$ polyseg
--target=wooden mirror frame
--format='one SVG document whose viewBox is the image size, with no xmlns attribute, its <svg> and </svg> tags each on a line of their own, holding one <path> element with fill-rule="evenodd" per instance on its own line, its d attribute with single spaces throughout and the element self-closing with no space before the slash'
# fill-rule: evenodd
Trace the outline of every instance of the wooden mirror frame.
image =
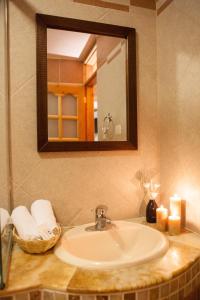
<svg viewBox="0 0 200 300">
<path fill-rule="evenodd" d="M 73 151 L 114 150 L 124 150 L 137 149 L 137 109 L 136 86 L 136 34 L 134 28 L 125 27 L 81 20 L 54 16 L 41 14 L 36 14 L 37 32 L 37 146 L 39 152 Z M 66 142 L 48 142 L 48 125 L 47 92 L 47 28 L 59 29 L 80 32 L 111 36 L 127 39 L 127 88 L 126 92 L 127 96 L 126 102 L 127 130 L 127 141 L 94 141 Z"/>
</svg>

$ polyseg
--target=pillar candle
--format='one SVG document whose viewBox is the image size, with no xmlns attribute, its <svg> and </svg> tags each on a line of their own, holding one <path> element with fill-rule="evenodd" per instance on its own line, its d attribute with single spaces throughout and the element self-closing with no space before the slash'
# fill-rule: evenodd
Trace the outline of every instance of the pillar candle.
<svg viewBox="0 0 200 300">
<path fill-rule="evenodd" d="M 180 216 L 174 215 L 170 216 L 169 215 L 168 222 L 168 230 L 170 235 L 176 235 L 180 234 L 181 230 L 181 220 Z"/>
<path fill-rule="evenodd" d="M 167 227 L 168 211 L 168 209 L 163 207 L 161 204 L 161 207 L 157 208 L 156 211 L 156 218 L 157 228 L 161 231 L 166 231 Z"/>
<path fill-rule="evenodd" d="M 180 216 L 181 218 L 181 198 L 177 195 L 176 194 L 171 197 L 170 198 L 170 215 L 176 216 Z"/>
</svg>

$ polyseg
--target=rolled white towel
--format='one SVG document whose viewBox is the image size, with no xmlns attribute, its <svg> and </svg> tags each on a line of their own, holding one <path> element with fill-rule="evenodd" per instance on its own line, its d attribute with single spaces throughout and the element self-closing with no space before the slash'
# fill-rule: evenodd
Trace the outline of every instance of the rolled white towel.
<svg viewBox="0 0 200 300">
<path fill-rule="evenodd" d="M 34 219 L 31 215 L 28 210 L 25 206 L 17 206 L 13 211 L 11 217 L 13 223 L 16 228 L 19 235 L 22 239 L 26 240 L 30 240 L 37 239 L 41 238 L 37 225 Z"/>
<path fill-rule="evenodd" d="M 31 213 L 36 222 L 38 226 L 42 226 L 46 227 L 50 232 L 54 231 L 52 230 L 57 227 L 56 219 L 55 217 L 51 203 L 49 200 L 40 199 L 33 202 L 31 206 Z"/>
<path fill-rule="evenodd" d="M 10 221 L 10 216 L 7 210 L 2 208 L 0 208 L 0 213 L 1 227 L 1 231 L 2 233 L 5 227 Z"/>
</svg>

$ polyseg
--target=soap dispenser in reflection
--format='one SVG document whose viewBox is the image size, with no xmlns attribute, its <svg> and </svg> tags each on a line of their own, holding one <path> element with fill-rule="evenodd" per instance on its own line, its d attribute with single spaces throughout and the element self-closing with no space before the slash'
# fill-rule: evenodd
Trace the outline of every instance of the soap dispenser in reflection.
<svg viewBox="0 0 200 300">
<path fill-rule="evenodd" d="M 147 191 L 149 195 L 150 199 L 147 205 L 146 210 L 146 221 L 149 223 L 156 223 L 156 210 L 158 207 L 156 202 L 156 198 L 158 194 L 158 190 L 160 186 L 161 185 L 157 184 L 150 182 L 151 183 L 146 183 L 145 182 L 144 187 Z"/>
<path fill-rule="evenodd" d="M 106 140 L 111 140 L 113 136 L 113 131 L 114 127 L 113 122 L 113 118 L 111 114 L 109 113 L 107 113 L 104 118 L 103 121 L 102 129 L 103 135 L 103 139 Z"/>
</svg>

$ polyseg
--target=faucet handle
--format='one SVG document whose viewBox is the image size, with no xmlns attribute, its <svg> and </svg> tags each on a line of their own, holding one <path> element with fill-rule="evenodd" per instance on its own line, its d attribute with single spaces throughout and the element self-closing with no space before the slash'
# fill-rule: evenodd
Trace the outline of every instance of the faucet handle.
<svg viewBox="0 0 200 300">
<path fill-rule="evenodd" d="M 104 205 L 98 205 L 95 210 L 96 215 L 97 217 L 101 217 L 105 216 L 106 213 L 108 209 L 108 207 Z"/>
</svg>

